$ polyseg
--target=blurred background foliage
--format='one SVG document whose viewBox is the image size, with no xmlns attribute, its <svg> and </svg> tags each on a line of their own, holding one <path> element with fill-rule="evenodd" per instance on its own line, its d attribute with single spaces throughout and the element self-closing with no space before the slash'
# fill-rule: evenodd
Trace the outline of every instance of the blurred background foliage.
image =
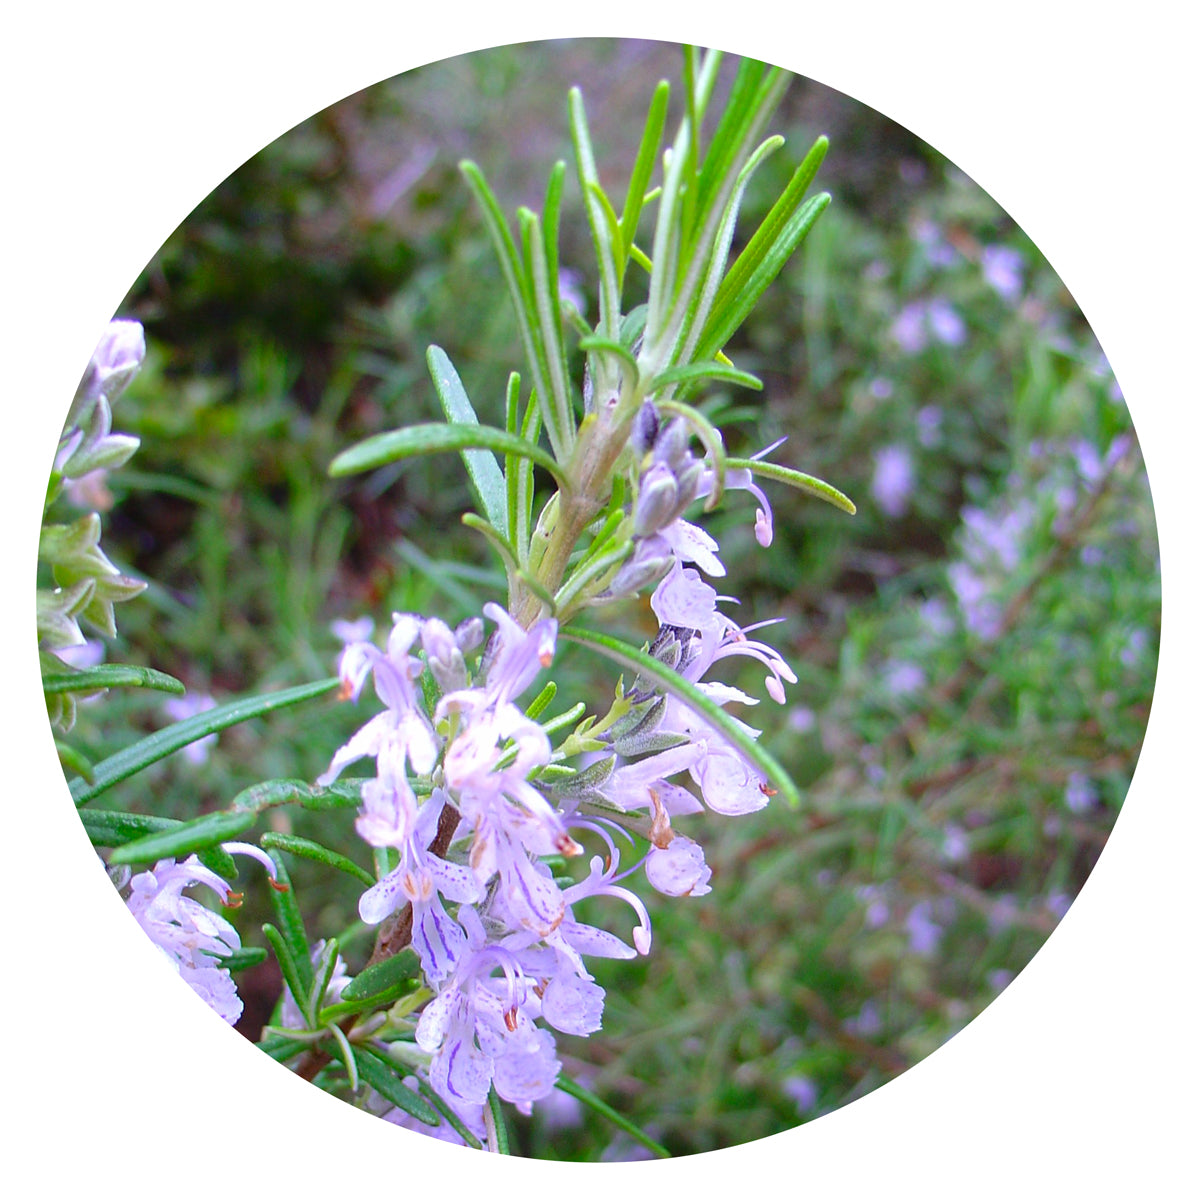
<svg viewBox="0 0 1200 1200">
<path fill-rule="evenodd" d="M 693 827 L 715 872 L 709 897 L 653 904 L 655 951 L 647 961 L 593 964 L 609 995 L 603 1033 L 559 1041 L 569 1071 L 679 1154 L 738 1144 L 812 1119 L 873 1089 L 937 1048 L 991 1001 L 1041 946 L 1082 886 L 1113 825 L 1136 762 L 1151 700 L 1158 643 L 1158 560 L 1151 496 L 1126 409 L 1104 356 L 1061 280 L 999 206 L 931 148 L 879 114 L 811 81 L 796 79 L 773 126 L 789 139 L 755 179 L 740 227 L 750 230 L 816 134 L 833 142 L 818 182 L 835 201 L 728 351 L 738 366 L 764 377 L 764 393 L 713 391 L 705 404 L 736 454 L 788 437 L 777 459 L 830 480 L 858 501 L 857 516 L 778 493 L 775 546 L 761 551 L 737 496 L 713 520 L 744 621 L 783 614 L 771 636 L 800 675 L 785 707 L 764 703 L 751 717 L 804 788 L 806 805 Z M 577 41 L 504 47 L 432 65 L 352 96 L 291 130 L 218 186 L 181 225 L 135 283 L 119 313 L 145 323 L 148 364 L 117 408 L 115 426 L 143 438 L 138 455 L 78 502 L 105 508 L 105 551 L 150 588 L 123 611 L 113 659 L 150 665 L 184 680 L 194 704 L 332 675 L 339 643 L 329 622 L 408 609 L 458 620 L 503 594 L 503 576 L 458 517 L 470 500 L 456 460 L 424 459 L 336 483 L 324 472 L 338 450 L 381 429 L 441 416 L 423 362 L 430 341 L 446 348 L 482 417 L 500 421 L 507 371 L 524 368 L 498 269 L 456 164 L 465 155 L 479 162 L 505 207 L 538 206 L 549 166 L 569 153 L 565 89 L 582 86 L 605 183 L 622 189 L 654 82 L 678 77 L 679 48 L 654 42 Z M 109 792 L 113 806 L 183 817 L 226 806 L 239 789 L 272 776 L 315 778 L 363 714 L 329 700 L 235 728 Z M 514 1124 L 521 1153 L 583 1160 L 635 1156 L 639 1149 L 564 1095 Z M 116 692 L 82 708 L 72 740 L 94 760 L 170 720 L 161 697 Z M 291 873 L 313 931 L 353 929 L 356 894 L 299 859 Z M 561 250 L 568 289 L 593 295 L 592 258 L 578 196 L 569 183 Z M 570 647 L 555 666 L 562 701 L 612 694 L 609 674 Z M 340 843 L 369 868 L 350 816 L 271 811 L 275 828 L 330 840 L 329 821 L 344 822 Z M 239 978 L 252 1039 L 279 995 L 271 959 Z M 267 903 L 250 889 L 235 922 L 258 945 Z M 648 608 L 624 614 L 637 630 L 653 631 Z M 365 959 L 371 939 L 363 929 L 346 950 Z"/>
</svg>

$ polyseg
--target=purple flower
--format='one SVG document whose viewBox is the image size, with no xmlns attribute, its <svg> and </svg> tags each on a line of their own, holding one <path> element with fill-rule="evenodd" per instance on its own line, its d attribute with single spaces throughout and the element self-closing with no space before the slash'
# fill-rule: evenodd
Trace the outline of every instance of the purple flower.
<svg viewBox="0 0 1200 1200">
<path fill-rule="evenodd" d="M 927 957 L 936 953 L 942 936 L 942 928 L 931 919 L 931 910 L 928 902 L 920 901 L 912 907 L 906 919 L 906 928 L 908 933 L 910 950 L 918 956 Z"/>
<path fill-rule="evenodd" d="M 890 444 L 875 452 L 875 466 L 871 484 L 871 493 L 882 511 L 888 516 L 895 518 L 902 516 L 909 508 L 909 500 L 915 484 L 915 471 L 911 453 L 904 445 Z"/>
<path fill-rule="evenodd" d="M 658 892 L 675 897 L 690 896 L 702 896 L 712 891 L 708 885 L 712 872 L 705 862 L 703 849 L 690 838 L 675 833 L 664 848 L 653 843 L 646 859 L 645 868 L 647 879 Z"/>
<path fill-rule="evenodd" d="M 369 642 L 350 642 L 342 653 L 339 669 L 343 697 L 357 698 L 368 675 L 373 675 L 376 692 L 387 708 L 371 719 L 335 753 L 329 769 L 316 780 L 320 786 L 333 782 L 347 765 L 365 756 L 377 759 L 377 777 L 363 785 L 363 808 L 355 825 L 362 839 L 375 846 L 403 846 L 416 815 L 416 799 L 406 774 L 409 763 L 417 774 L 429 774 L 438 757 L 438 741 L 413 687 L 424 666 L 419 659 L 408 652 L 421 632 L 422 620 L 412 615 L 396 613 L 385 653 Z"/>
<path fill-rule="evenodd" d="M 1080 772 L 1073 772 L 1069 775 L 1064 795 L 1064 801 L 1068 809 L 1075 814 L 1083 814 L 1093 809 L 1097 805 L 1098 795 L 1095 784 L 1087 776 Z"/>
<path fill-rule="evenodd" d="M 984 279 L 1005 301 L 1014 302 L 1020 297 L 1023 287 L 1022 271 L 1023 259 L 1019 252 L 1008 246 L 998 244 L 986 246 L 982 251 L 980 261 Z"/>
<path fill-rule="evenodd" d="M 459 925 L 447 913 L 441 901 L 443 895 L 454 901 L 471 902 L 478 898 L 481 890 L 475 875 L 466 867 L 446 861 L 426 852 L 437 831 L 438 822 L 446 801 L 446 792 L 437 788 L 422 806 L 414 822 L 397 867 L 362 895 L 359 902 L 359 915 L 366 924 L 376 925 L 407 902 L 412 906 L 412 945 L 419 955 L 425 975 L 436 984 L 452 970 L 465 943 L 465 937 Z"/>
<path fill-rule="evenodd" d="M 229 972 L 217 961 L 230 955 L 242 945 L 236 929 L 222 917 L 184 894 L 184 890 L 200 884 L 215 892 L 224 904 L 236 899 L 228 884 L 218 875 L 202 865 L 194 854 L 178 864 L 174 859 L 162 859 L 150 870 L 132 876 L 127 905 L 137 922 L 181 976 L 222 1019 L 233 1025 L 239 1018 L 243 1007 Z M 226 852 L 255 857 L 274 878 L 277 870 L 271 858 L 259 847 L 238 842 L 224 843 Z"/>
</svg>

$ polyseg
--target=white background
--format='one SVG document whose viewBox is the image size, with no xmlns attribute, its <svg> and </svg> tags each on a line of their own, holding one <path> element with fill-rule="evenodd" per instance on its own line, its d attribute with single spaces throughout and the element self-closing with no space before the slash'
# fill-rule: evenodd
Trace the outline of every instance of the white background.
<svg viewBox="0 0 1200 1200">
<path fill-rule="evenodd" d="M 1190 679 L 1197 665 L 1195 535 L 1196 355 L 1195 104 L 1177 6 L 1154 1 L 1120 10 L 1057 3 L 792 5 L 744 0 L 733 6 L 609 2 L 597 16 L 565 4 L 243 3 L 27 8 L 6 22 L 4 235 L 5 667 L 7 936 L 3 1004 L 6 1175 L 24 1196 L 84 1185 L 89 1193 L 289 1196 L 487 1186 L 686 1193 L 765 1192 L 947 1196 L 1195 1194 L 1195 1010 L 1196 704 Z M 1131 408 L 1150 473 L 1161 541 L 1164 600 L 1160 674 L 1143 756 L 1114 835 L 1076 905 L 1035 961 L 982 1016 L 944 1048 L 888 1086 L 813 1125 L 754 1145 L 673 1163 L 578 1167 L 473 1156 L 396 1132 L 295 1080 L 221 1025 L 162 968 L 96 866 L 58 770 L 38 689 L 32 615 L 38 503 L 68 399 L 105 322 L 144 263 L 201 198 L 242 161 L 292 125 L 344 95 L 425 61 L 509 41 L 591 35 L 690 40 L 768 59 L 838 88 L 907 126 L 956 162 L 1017 220 L 1066 281 L 1110 358 Z"/>
</svg>

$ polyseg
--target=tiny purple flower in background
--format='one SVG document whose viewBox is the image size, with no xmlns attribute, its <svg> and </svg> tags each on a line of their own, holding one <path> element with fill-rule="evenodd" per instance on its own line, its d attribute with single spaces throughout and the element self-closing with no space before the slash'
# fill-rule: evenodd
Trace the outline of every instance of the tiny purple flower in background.
<svg viewBox="0 0 1200 1200">
<path fill-rule="evenodd" d="M 877 376 L 871 380 L 868 389 L 872 397 L 879 400 L 887 400 L 893 393 L 894 387 L 891 381 L 885 377 Z"/>
<path fill-rule="evenodd" d="M 919 609 L 921 623 L 934 638 L 946 637 L 954 630 L 954 620 L 944 599 L 938 595 L 923 602 Z"/>
<path fill-rule="evenodd" d="M 1134 667 L 1149 648 L 1150 637 L 1146 630 L 1141 628 L 1136 628 L 1130 632 L 1125 644 L 1119 653 L 1120 662 L 1127 667 Z"/>
<path fill-rule="evenodd" d="M 1015 898 L 1012 894 L 1006 893 L 999 896 L 992 905 L 987 917 L 989 932 L 994 935 L 1012 927 L 1019 914 L 1019 907 Z"/>
<path fill-rule="evenodd" d="M 897 315 L 890 328 L 890 335 L 904 353 L 911 355 L 919 354 L 928 345 L 928 334 L 925 305 L 919 301 L 908 303 Z"/>
<path fill-rule="evenodd" d="M 1082 814 L 1091 810 L 1097 805 L 1098 796 L 1094 782 L 1081 772 L 1072 772 L 1068 778 L 1067 784 L 1064 795 L 1064 801 L 1068 809 L 1075 814 Z"/>
<path fill-rule="evenodd" d="M 856 897 L 865 902 L 864 924 L 869 929 L 877 929 L 884 925 L 890 917 L 890 908 L 885 899 L 883 889 L 878 885 L 867 884 L 856 889 Z"/>
<path fill-rule="evenodd" d="M 1056 890 L 1048 895 L 1045 902 L 1047 909 L 1061 922 L 1072 902 L 1072 898 L 1066 893 L 1060 890 Z"/>
<path fill-rule="evenodd" d="M 956 260 L 958 252 L 944 237 L 938 226 L 928 219 L 922 219 L 916 223 L 913 229 L 913 237 L 921 246 L 928 262 L 934 267 L 945 268 L 952 266 Z"/>
<path fill-rule="evenodd" d="M 959 826 L 955 824 L 947 824 L 944 829 L 944 833 L 941 848 L 941 856 L 950 862 L 960 862 L 965 861 L 969 854 L 969 842 L 965 831 Z"/>
<path fill-rule="evenodd" d="M 943 415 L 942 409 L 935 405 L 929 404 L 919 409 L 916 415 L 917 431 L 917 439 L 920 445 L 926 448 L 930 448 L 938 444 L 941 440 L 941 430 Z"/>
<path fill-rule="evenodd" d="M 946 301 L 940 298 L 936 298 L 929 303 L 927 314 L 929 328 L 935 338 L 944 345 L 959 346 L 965 342 L 967 334 L 966 324 L 956 309 Z"/>
<path fill-rule="evenodd" d="M 210 695 L 199 693 L 190 693 L 184 696 L 167 698 L 163 703 L 163 711 L 173 721 L 178 722 L 210 710 L 216 706 L 216 700 Z M 196 765 L 201 765 L 207 761 L 211 748 L 218 740 L 217 734 L 213 733 L 187 745 L 179 751 L 188 761 Z"/>
<path fill-rule="evenodd" d="M 886 691 L 894 697 L 904 697 L 919 691 L 926 685 L 926 676 L 924 670 L 916 663 L 900 660 L 894 660 L 883 667 L 883 684 Z"/>
<path fill-rule="evenodd" d="M 792 1074 L 785 1077 L 781 1083 L 782 1090 L 786 1097 L 794 1103 L 798 1112 L 806 1113 L 812 1110 L 816 1105 L 819 1093 L 817 1085 L 808 1076 L 801 1074 Z"/>
<path fill-rule="evenodd" d="M 852 1033 L 867 1038 L 876 1036 L 882 1031 L 883 1025 L 877 1003 L 871 999 L 867 999 L 856 1015 L 842 1022 L 843 1028 Z"/>
<path fill-rule="evenodd" d="M 883 447 L 876 452 L 874 471 L 871 484 L 871 494 L 882 511 L 889 517 L 898 518 L 907 511 L 915 482 L 915 470 L 911 453 L 906 446 L 894 443 Z"/>
<path fill-rule="evenodd" d="M 996 968 L 987 973 L 986 980 L 989 986 L 996 992 L 1000 992 L 1012 982 L 1014 975 L 1010 970 L 1002 968 Z"/>
<path fill-rule="evenodd" d="M 908 933 L 910 950 L 918 956 L 927 957 L 936 954 L 943 932 L 940 926 L 931 919 L 931 905 L 926 901 L 920 901 L 912 907 L 906 919 L 906 928 Z"/>
<path fill-rule="evenodd" d="M 984 279 L 1005 301 L 1014 302 L 1020 297 L 1023 287 L 1022 269 L 1023 259 L 1019 252 L 1008 246 L 998 244 L 986 246 L 982 251 L 980 261 Z"/>
<path fill-rule="evenodd" d="M 807 733 L 815 729 L 817 724 L 816 717 L 812 709 L 804 706 L 796 706 L 790 710 L 787 721 L 789 728 L 798 733 Z"/>
<path fill-rule="evenodd" d="M 968 630 L 983 640 L 992 640 L 999 634 L 1001 623 L 1001 608 L 990 596 L 987 583 L 966 564 L 959 562 L 951 565 L 948 569 L 949 582 L 958 600 Z"/>
</svg>

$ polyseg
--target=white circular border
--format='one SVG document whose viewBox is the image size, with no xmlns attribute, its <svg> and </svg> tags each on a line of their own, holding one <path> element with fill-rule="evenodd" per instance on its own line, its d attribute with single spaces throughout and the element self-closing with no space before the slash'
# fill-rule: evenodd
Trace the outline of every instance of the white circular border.
<svg viewBox="0 0 1200 1200">
<path fill-rule="evenodd" d="M 1190 873 L 1197 831 L 1190 670 L 1198 664 L 1196 631 L 1185 623 L 1196 585 L 1188 471 L 1197 428 L 1190 345 L 1196 329 L 1193 221 L 1188 39 L 1159 0 L 1117 15 L 1049 1 L 981 7 L 923 2 L 843 5 L 805 13 L 778 3 L 606 5 L 601 16 L 551 3 L 453 5 L 439 24 L 398 3 L 161 5 L 137 0 L 116 8 L 27 10 L 9 23 L 6 123 L 4 354 L 10 464 L 4 473 L 7 663 L 16 667 L 2 728 L 12 777 L 5 813 L 10 931 L 4 1000 L 12 1161 L 6 1174 L 42 1193 L 76 1183 L 101 1196 L 138 1188 L 304 1196 L 370 1188 L 558 1186 L 589 1195 L 611 1187 L 716 1193 L 735 1189 L 986 1196 L 1013 1192 L 1180 1195 L 1195 1114 L 1194 951 Z M 196 203 L 237 165 L 295 123 L 350 92 L 425 62 L 503 42 L 565 36 L 631 36 L 703 43 L 777 62 L 870 104 L 932 143 L 993 195 L 1051 260 L 1086 315 L 1122 382 L 1150 472 L 1163 555 L 1164 619 L 1159 679 L 1142 759 L 1109 847 L 1060 929 L 1010 988 L 951 1043 L 889 1085 L 812 1125 L 752 1145 L 671 1163 L 584 1167 L 472 1156 L 391 1130 L 308 1087 L 259 1055 L 182 991 L 123 913 L 72 812 L 37 695 L 31 612 L 38 501 L 65 403 L 101 329 L 137 272 Z"/>
</svg>

